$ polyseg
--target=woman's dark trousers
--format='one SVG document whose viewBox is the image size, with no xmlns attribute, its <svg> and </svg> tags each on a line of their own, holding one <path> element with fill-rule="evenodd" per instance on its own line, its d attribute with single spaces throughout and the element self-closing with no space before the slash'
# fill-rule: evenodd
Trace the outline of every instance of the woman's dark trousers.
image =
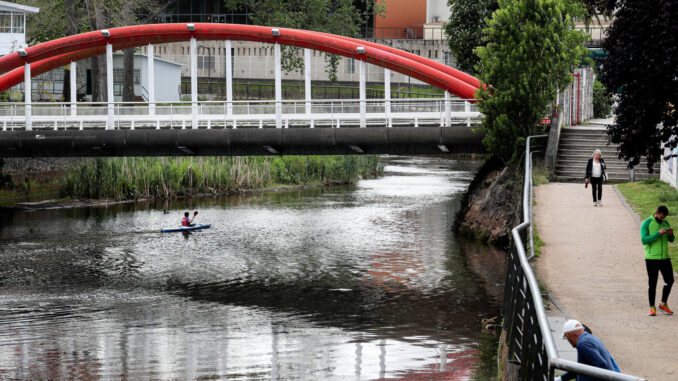
<svg viewBox="0 0 678 381">
<path fill-rule="evenodd" d="M 592 187 L 592 191 L 593 201 L 594 203 L 600 200 L 602 200 L 602 187 L 603 181 L 602 177 L 592 177 L 591 176 L 590 181 Z"/>
</svg>

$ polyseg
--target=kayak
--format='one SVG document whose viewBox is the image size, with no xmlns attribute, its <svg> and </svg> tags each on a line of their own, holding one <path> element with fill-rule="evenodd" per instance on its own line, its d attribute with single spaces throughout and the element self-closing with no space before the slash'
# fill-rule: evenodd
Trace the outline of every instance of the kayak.
<svg viewBox="0 0 678 381">
<path fill-rule="evenodd" d="M 204 225 L 200 224 L 202 225 L 184 227 L 169 229 L 163 229 L 162 228 L 161 233 L 181 232 L 188 231 L 192 231 L 205 229 L 209 229 L 211 226 L 211 224 Z"/>
</svg>

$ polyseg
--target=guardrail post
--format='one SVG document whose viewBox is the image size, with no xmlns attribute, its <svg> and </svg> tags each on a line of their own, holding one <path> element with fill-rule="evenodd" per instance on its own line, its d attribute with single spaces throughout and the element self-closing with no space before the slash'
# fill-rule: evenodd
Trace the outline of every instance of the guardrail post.
<svg viewBox="0 0 678 381">
<path fill-rule="evenodd" d="M 274 68 L 275 77 L 275 114 L 276 128 L 282 128 L 282 107 L 281 100 L 282 102 L 281 79 L 281 51 L 280 44 L 275 43 L 274 48 L 274 63 L 275 69 Z"/>
<path fill-rule="evenodd" d="M 154 63 L 154 48 L 153 44 L 148 44 L 147 51 L 147 58 L 148 74 L 147 83 L 148 89 L 149 115 L 155 115 L 155 86 Z"/>
<path fill-rule="evenodd" d="M 360 127 L 366 127 L 366 69 L 364 60 L 361 59 L 359 62 L 359 77 L 360 85 L 359 89 L 360 107 Z"/>
<path fill-rule="evenodd" d="M 30 63 L 26 62 L 24 65 L 24 85 L 25 115 L 25 128 L 28 132 L 32 130 L 31 110 L 32 98 L 32 89 L 31 72 L 31 68 Z"/>
<path fill-rule="evenodd" d="M 107 80 L 107 108 L 108 108 L 106 129 L 114 129 L 114 72 L 113 61 L 112 46 L 109 42 L 106 45 L 106 58 Z"/>
<path fill-rule="evenodd" d="M 230 116 L 233 112 L 233 107 L 232 103 L 233 101 L 233 97 L 232 61 L 232 49 L 230 40 L 225 40 L 226 60 L 226 99 L 227 101 L 226 114 Z"/>
<path fill-rule="evenodd" d="M 77 64 L 74 60 L 70 64 L 70 95 L 71 111 L 70 113 L 72 117 L 77 117 Z"/>
<path fill-rule="evenodd" d="M 444 106 L 445 114 L 445 127 L 447 127 L 451 126 L 451 108 L 450 93 L 447 91 L 445 91 L 445 108 Z"/>
<path fill-rule="evenodd" d="M 391 127 L 390 119 L 391 109 L 391 80 L 390 82 L 391 70 L 384 68 L 384 91 L 385 111 L 385 115 L 387 126 Z"/>
<path fill-rule="evenodd" d="M 198 92 L 197 69 L 197 41 L 193 36 L 190 40 L 191 81 L 191 104 L 192 126 L 193 130 L 198 128 Z"/>
<path fill-rule="evenodd" d="M 311 101 L 312 97 L 311 88 L 311 50 L 306 48 L 304 51 L 305 60 L 304 64 L 305 82 L 305 114 L 311 114 Z"/>
</svg>

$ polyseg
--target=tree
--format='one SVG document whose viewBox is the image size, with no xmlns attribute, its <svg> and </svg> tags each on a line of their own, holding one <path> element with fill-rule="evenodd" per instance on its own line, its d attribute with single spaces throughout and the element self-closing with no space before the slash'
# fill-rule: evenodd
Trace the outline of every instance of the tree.
<svg viewBox="0 0 678 381">
<path fill-rule="evenodd" d="M 615 14 L 615 19 L 609 29 L 602 47 L 609 53 L 601 70 L 601 79 L 608 89 L 619 89 L 618 104 L 615 110 L 615 123 L 607 129 L 611 142 L 620 144 L 619 157 L 629 161 L 629 167 L 637 166 L 641 156 L 646 156 L 649 170 L 660 159 L 663 152 L 662 142 L 667 147 L 676 148 L 678 132 L 678 59 L 678 32 L 675 27 L 678 16 L 678 3 L 674 0 L 622 1 Z"/>
<path fill-rule="evenodd" d="M 27 42 L 31 45 L 91 30 L 103 29 L 116 26 L 130 25 L 146 21 L 137 19 L 137 14 L 143 14 L 151 17 L 156 14 L 162 9 L 171 5 L 174 1 L 165 1 L 163 6 L 159 6 L 160 0 L 25 0 L 20 3 L 41 8 L 39 14 L 28 16 L 27 29 Z M 93 101 L 105 101 L 106 85 L 106 73 L 105 60 L 101 57 L 92 57 L 91 63 L 93 90 Z M 123 101 L 133 101 L 133 57 L 134 49 L 125 49 L 125 55 L 123 77 Z M 64 73 L 64 84 L 63 99 L 68 100 L 70 96 L 69 74 L 67 69 Z"/>
<path fill-rule="evenodd" d="M 461 70 L 473 74 L 475 73 L 475 68 L 481 61 L 474 51 L 477 47 L 485 45 L 482 36 L 482 31 L 492 14 L 498 7 L 497 0 L 448 0 L 448 4 L 451 12 L 449 22 L 445 24 L 444 29 L 448 40 L 449 50 L 453 54 L 457 67 Z"/>
<path fill-rule="evenodd" d="M 378 15 L 384 12 L 383 0 L 368 2 L 364 13 L 359 11 L 356 7 L 353 0 L 224 0 L 227 8 L 233 10 L 240 10 L 247 9 L 254 24 L 310 30 L 335 34 L 358 38 L 361 27 L 366 21 L 367 15 L 373 11 Z M 282 46 L 282 60 L 283 68 L 288 71 L 303 70 L 303 58 L 298 54 L 299 48 Z M 336 81 L 336 74 L 340 57 L 334 55 L 324 54 L 327 65 L 326 69 L 332 81 Z"/>
<path fill-rule="evenodd" d="M 583 32 L 574 30 L 573 18 L 583 14 L 584 6 L 574 0 L 499 0 L 499 6 L 482 35 L 488 42 L 487 46 L 475 49 L 479 56 L 478 77 L 485 85 L 478 93 L 480 111 L 484 114 L 483 127 L 486 133 L 484 143 L 490 152 L 500 155 L 506 161 L 516 161 L 523 151 L 526 136 L 534 132 L 539 121 L 545 116 L 556 97 L 557 89 L 565 87 L 572 79 L 571 72 L 585 55 L 586 50 L 583 44 L 587 37 Z"/>
</svg>

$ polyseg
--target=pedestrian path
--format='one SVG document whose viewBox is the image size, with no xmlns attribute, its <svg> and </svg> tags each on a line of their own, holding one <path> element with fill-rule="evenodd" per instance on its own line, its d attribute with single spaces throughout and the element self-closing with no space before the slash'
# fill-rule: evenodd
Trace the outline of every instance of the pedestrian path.
<svg viewBox="0 0 678 381">
<path fill-rule="evenodd" d="M 537 275 L 564 308 L 569 316 L 589 326 L 595 335 L 599 337 L 619 364 L 622 372 L 653 380 L 678 380 L 678 313 L 671 316 L 661 314 L 653 318 L 648 316 L 647 281 L 643 252 L 638 225 L 611 185 L 603 186 L 603 207 L 594 207 L 591 198 L 591 191 L 582 184 L 552 183 L 535 187 L 534 219 L 539 236 L 545 243 L 535 264 Z M 678 305 L 678 289 L 675 285 L 667 303 L 675 310 Z M 663 283 L 659 281 L 658 296 Z"/>
</svg>

